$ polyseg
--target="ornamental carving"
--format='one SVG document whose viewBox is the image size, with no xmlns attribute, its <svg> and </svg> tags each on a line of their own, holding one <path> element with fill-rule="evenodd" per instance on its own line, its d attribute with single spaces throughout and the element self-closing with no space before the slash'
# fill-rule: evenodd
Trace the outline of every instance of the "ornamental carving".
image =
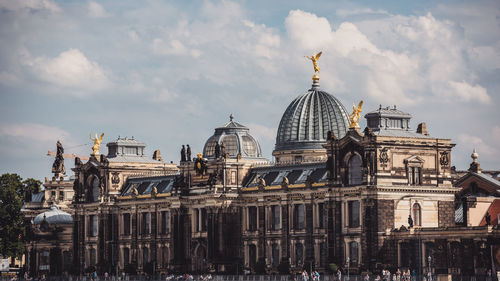
<svg viewBox="0 0 500 281">
<path fill-rule="evenodd" d="M 383 148 L 382 150 L 381 148 L 380 155 L 379 159 L 380 163 L 385 164 L 389 161 L 388 153 L 386 152 L 388 152 L 388 148 Z"/>
<path fill-rule="evenodd" d="M 115 172 L 111 174 L 113 175 L 112 176 L 111 180 L 113 184 L 119 184 L 120 182 L 119 173 Z"/>
<path fill-rule="evenodd" d="M 440 164 L 443 166 L 447 166 L 449 163 L 449 159 L 448 152 L 444 151 L 442 152 L 440 152 Z"/>
</svg>

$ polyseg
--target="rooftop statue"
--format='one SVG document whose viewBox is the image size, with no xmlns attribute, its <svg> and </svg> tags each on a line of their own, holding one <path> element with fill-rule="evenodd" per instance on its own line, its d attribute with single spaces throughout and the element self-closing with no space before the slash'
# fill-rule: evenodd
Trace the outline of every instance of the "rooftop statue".
<svg viewBox="0 0 500 281">
<path fill-rule="evenodd" d="M 319 81 L 319 76 L 316 74 L 320 72 L 320 69 L 317 62 L 318 61 L 320 56 L 321 56 L 322 52 L 320 52 L 316 54 L 311 56 L 312 57 L 304 56 L 305 57 L 311 60 L 313 64 L 315 75 L 314 73 L 313 80 L 317 81 L 318 79 Z"/>
<path fill-rule="evenodd" d="M 52 167 L 52 173 L 53 171 L 55 177 L 59 177 L 59 175 L 61 175 L 65 174 L 64 158 L 63 153 L 64 153 L 64 149 L 60 141 L 58 139 L 57 144 L 57 151 L 55 160 Z"/>
<path fill-rule="evenodd" d="M 96 132 L 94 139 L 93 137 L 92 139 L 92 133 L 90 133 L 90 139 L 94 141 L 94 143 L 92 147 L 92 152 L 91 156 L 97 156 L 99 155 L 99 151 L 100 147 L 104 134 L 105 133 L 101 133 L 100 137 L 99 138 Z"/>
<path fill-rule="evenodd" d="M 357 107 L 355 106 L 357 105 L 353 104 L 353 110 L 352 115 L 351 113 L 349 117 L 350 121 L 350 128 L 359 128 L 358 121 L 359 123 L 360 116 L 361 110 L 362 112 L 362 107 L 363 101 L 360 101 Z"/>
</svg>

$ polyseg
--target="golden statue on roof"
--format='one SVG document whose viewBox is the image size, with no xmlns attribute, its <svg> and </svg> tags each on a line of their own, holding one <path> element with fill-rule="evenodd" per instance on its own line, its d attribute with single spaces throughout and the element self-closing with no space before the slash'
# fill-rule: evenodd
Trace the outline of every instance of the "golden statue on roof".
<svg viewBox="0 0 500 281">
<path fill-rule="evenodd" d="M 320 72 L 320 69 L 318 65 L 318 61 L 322 53 L 321 50 L 319 53 L 315 54 L 314 53 L 311 57 L 305 56 L 303 56 L 311 60 L 313 64 L 315 74 L 314 74 L 312 79 L 315 81 L 319 80 L 319 76 L 316 74 Z"/>
<path fill-rule="evenodd" d="M 97 133 L 96 133 L 94 138 L 92 137 L 92 133 L 90 133 L 90 139 L 94 141 L 94 143 L 92 147 L 92 152 L 91 156 L 97 156 L 99 155 L 99 151 L 100 147 L 104 134 L 105 133 L 101 133 L 100 137 L 99 138 Z"/>
<path fill-rule="evenodd" d="M 353 112 L 349 115 L 350 123 L 350 128 L 359 128 L 359 127 L 358 123 L 360 118 L 360 114 L 362 110 L 362 107 L 363 101 L 360 101 L 357 107 L 355 106 L 357 105 L 353 104 Z"/>
</svg>

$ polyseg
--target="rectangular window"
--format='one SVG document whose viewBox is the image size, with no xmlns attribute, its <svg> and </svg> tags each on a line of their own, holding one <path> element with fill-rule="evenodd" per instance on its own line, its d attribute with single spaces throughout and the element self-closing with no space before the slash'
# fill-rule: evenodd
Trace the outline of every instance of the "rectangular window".
<svg viewBox="0 0 500 281">
<path fill-rule="evenodd" d="M 195 232 L 199 232 L 200 231 L 199 218 L 199 209 L 194 209 L 193 216 L 193 222 L 195 230 Z"/>
<path fill-rule="evenodd" d="M 129 258 L 130 254 L 129 252 L 129 248 L 123 248 L 123 260 L 124 266 L 129 264 Z"/>
<path fill-rule="evenodd" d="M 60 201 L 64 200 L 64 191 L 59 191 L 59 200 L 62 200 Z"/>
<path fill-rule="evenodd" d="M 98 233 L 97 224 L 98 223 L 98 219 L 96 215 L 90 215 L 89 217 L 88 234 L 91 237 L 96 237 Z"/>
<path fill-rule="evenodd" d="M 252 206 L 248 208 L 248 222 L 249 222 L 248 226 L 248 230 L 251 231 L 256 231 L 257 229 L 257 207 L 253 206 Z"/>
<path fill-rule="evenodd" d="M 208 218 L 206 209 L 202 209 L 201 211 L 202 221 L 202 230 L 203 232 L 207 231 L 208 227 Z"/>
<path fill-rule="evenodd" d="M 408 167 L 408 176 L 409 184 L 414 185 L 420 185 L 421 183 L 420 178 L 421 172 L 421 168 L 419 167 Z"/>
<path fill-rule="evenodd" d="M 151 217 L 150 213 L 142 213 L 142 220 L 143 230 L 142 234 L 150 234 L 151 228 Z"/>
<path fill-rule="evenodd" d="M 355 227 L 359 227 L 360 225 L 360 205 L 359 201 L 350 201 L 349 200 L 348 205 L 349 226 L 349 227 L 353 228 Z"/>
<path fill-rule="evenodd" d="M 302 204 L 298 204 L 300 205 L 295 205 L 294 211 L 294 228 L 297 230 L 301 230 L 305 228 L 305 222 L 304 205 Z"/>
<path fill-rule="evenodd" d="M 127 214 L 123 214 L 123 235 L 130 235 L 130 214 L 126 213 Z"/>
<path fill-rule="evenodd" d="M 161 233 L 164 234 L 168 234 L 170 230 L 170 213 L 167 211 L 162 211 L 161 214 Z"/>
<path fill-rule="evenodd" d="M 326 227 L 326 219 L 325 208 L 324 203 L 319 203 L 318 206 L 318 226 L 321 230 L 322 229 Z"/>
<path fill-rule="evenodd" d="M 236 179 L 236 171 L 232 171 L 231 174 L 231 184 L 237 184 Z"/>
<path fill-rule="evenodd" d="M 280 206 L 278 205 L 274 205 L 271 207 L 272 223 L 271 229 L 273 230 L 277 230 L 281 229 L 281 221 Z"/>
</svg>

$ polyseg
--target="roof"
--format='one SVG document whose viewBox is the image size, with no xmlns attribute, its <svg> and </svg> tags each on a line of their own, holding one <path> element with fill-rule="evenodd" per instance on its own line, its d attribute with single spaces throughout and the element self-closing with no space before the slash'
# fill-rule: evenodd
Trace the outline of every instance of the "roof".
<svg viewBox="0 0 500 281">
<path fill-rule="evenodd" d="M 45 193 L 44 191 L 41 192 L 32 194 L 31 201 L 32 202 L 36 203 L 40 203 L 44 201 L 44 197 Z"/>
<path fill-rule="evenodd" d="M 500 213 L 500 199 L 495 199 L 488 208 L 487 213 L 489 213 L 491 219 L 490 220 L 490 225 L 498 225 L 498 216 Z M 486 226 L 486 212 L 479 225 L 480 226 Z"/>
<path fill-rule="evenodd" d="M 500 182 L 492 177 L 488 174 L 478 173 L 469 171 L 453 184 L 457 187 L 461 187 L 462 189 L 461 193 L 473 192 L 472 188 L 478 188 L 492 195 L 500 196 Z M 475 181 L 478 186 L 471 186 Z"/>
<path fill-rule="evenodd" d="M 314 184 L 326 182 L 327 172 L 325 162 L 316 162 L 314 163 L 306 163 L 286 165 L 278 165 L 258 167 L 250 169 L 242 184 L 245 187 L 254 187 L 259 185 L 259 179 L 263 178 L 265 182 L 266 186 L 280 185 L 283 181 L 284 177 L 287 177 L 289 185 L 305 185 L 306 181 L 310 180 L 310 184 Z"/>
<path fill-rule="evenodd" d="M 374 135 L 378 136 L 397 137 L 420 138 L 431 139 L 434 139 L 431 136 L 422 134 L 407 130 L 395 129 L 383 129 L 381 130 L 373 131 Z"/>
<path fill-rule="evenodd" d="M 138 191 L 135 195 L 139 196 L 142 195 L 150 195 L 155 186 L 158 194 L 169 194 L 172 189 L 177 175 L 170 175 L 166 176 L 148 177 L 140 178 L 128 179 L 122 190 L 121 196 L 128 196 L 134 194 L 134 189 Z"/>
<path fill-rule="evenodd" d="M 397 107 L 395 105 L 393 108 L 387 107 L 383 108 L 380 105 L 379 109 L 368 112 L 365 116 L 365 118 L 375 115 L 387 117 L 392 117 L 411 118 L 411 114 L 404 112 L 395 108 Z"/>
<path fill-rule="evenodd" d="M 295 98 L 289 105 L 282 116 L 277 133 L 275 151 L 298 150 L 323 149 L 323 145 L 326 141 L 328 131 L 330 131 L 338 138 L 342 138 L 347 132 L 349 125 L 348 112 L 339 100 L 327 92 L 320 90 L 319 86 L 316 81 L 311 89 Z"/>
<path fill-rule="evenodd" d="M 54 204 L 54 205 L 51 206 L 49 210 L 39 214 L 34 218 L 33 223 L 36 224 L 40 224 L 44 219 L 47 223 L 52 224 L 71 224 L 73 223 L 73 219 L 71 215 L 61 210 L 60 210 L 58 206 Z"/>
</svg>

